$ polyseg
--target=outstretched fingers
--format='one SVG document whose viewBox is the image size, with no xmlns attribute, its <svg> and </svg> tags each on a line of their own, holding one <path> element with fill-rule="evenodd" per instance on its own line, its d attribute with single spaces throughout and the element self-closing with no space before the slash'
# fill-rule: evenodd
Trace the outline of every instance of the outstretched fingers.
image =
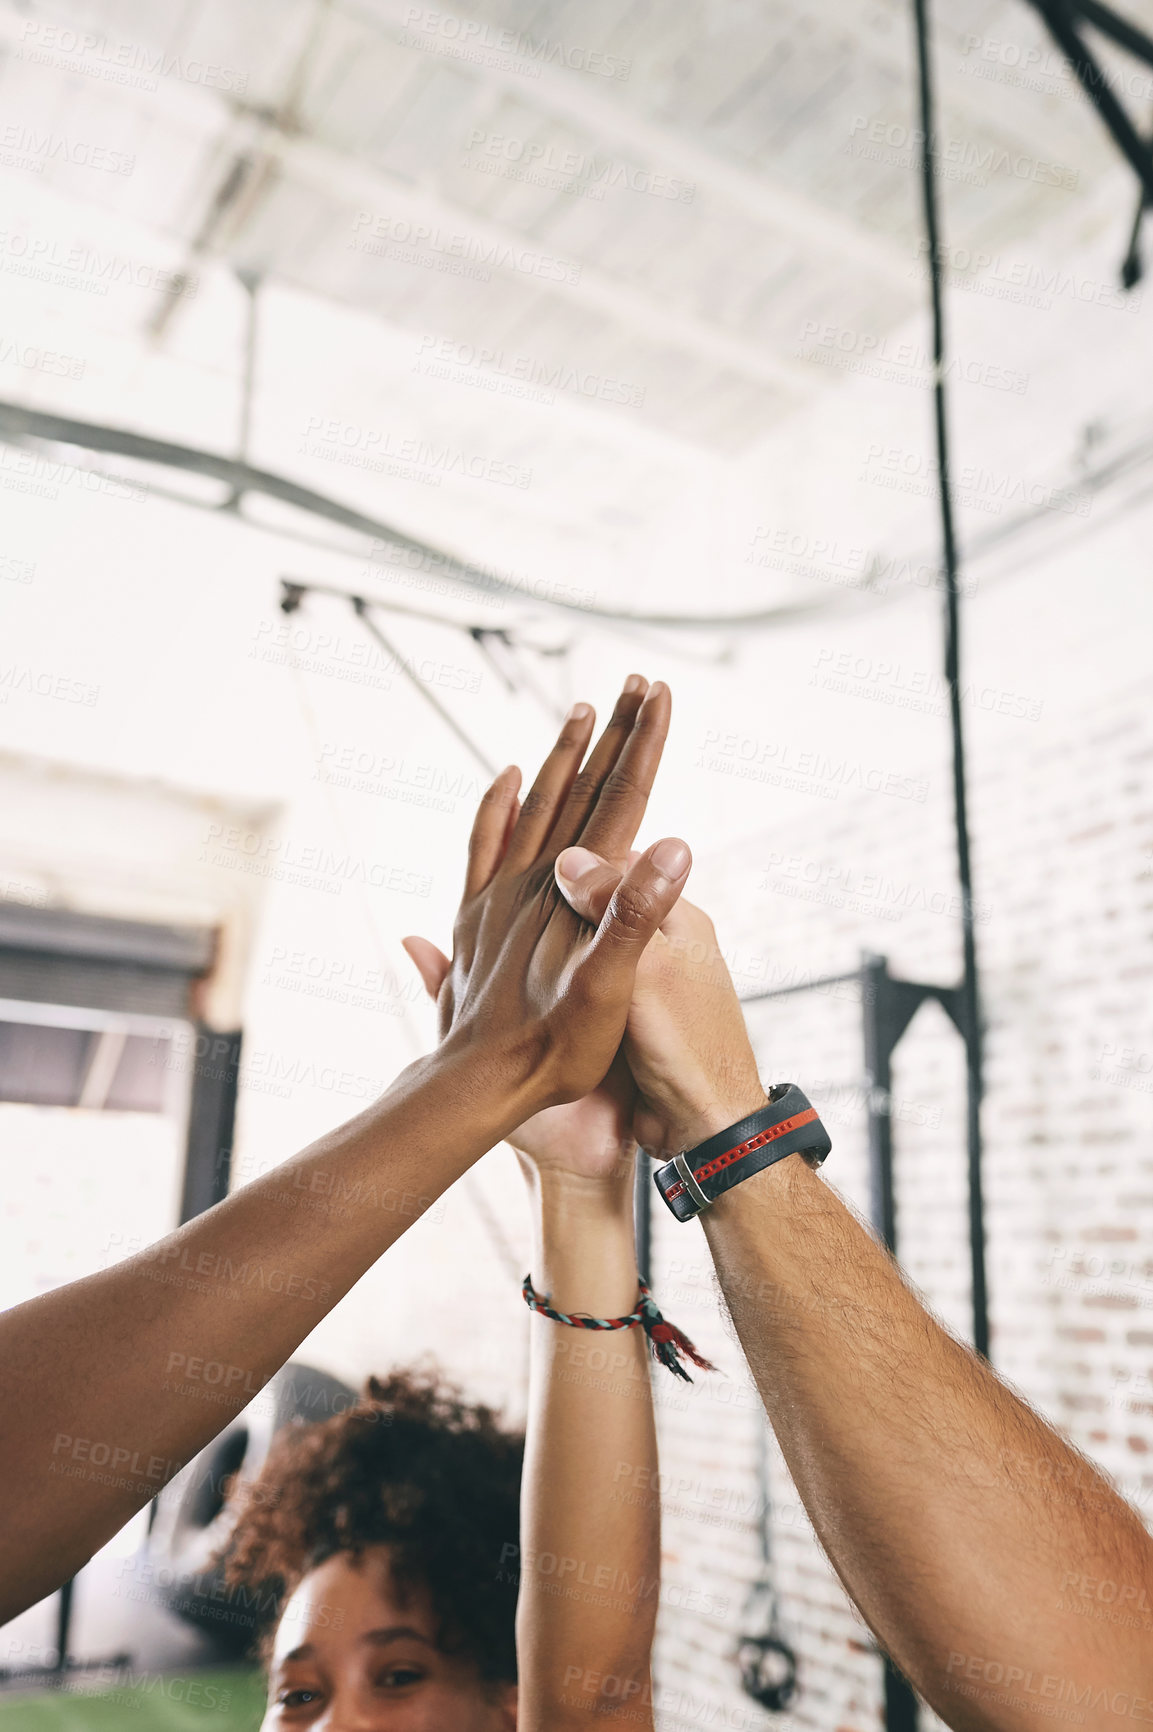
<svg viewBox="0 0 1153 1732">
<path fill-rule="evenodd" d="M 608 723 L 585 764 L 574 777 L 547 840 L 547 852 L 550 858 L 577 841 L 590 812 L 594 809 L 601 791 L 627 746 L 648 690 L 648 683 L 641 675 L 633 674 L 627 679 Z"/>
<path fill-rule="evenodd" d="M 577 776 L 595 724 L 595 713 L 588 703 L 577 703 L 568 712 L 555 745 L 544 762 L 531 788 L 524 798 L 509 840 L 503 863 L 510 873 L 525 870 L 536 861 Z"/>
<path fill-rule="evenodd" d="M 597 853 L 623 870 L 646 809 L 667 736 L 671 714 L 671 694 L 663 681 L 650 686 L 622 749 L 600 785 L 578 834 L 565 839 Z"/>
<path fill-rule="evenodd" d="M 516 820 L 520 770 L 515 766 L 509 766 L 498 775 L 482 797 L 470 834 L 463 900 L 467 901 L 485 888 L 491 880 L 505 853 L 511 826 Z"/>
</svg>

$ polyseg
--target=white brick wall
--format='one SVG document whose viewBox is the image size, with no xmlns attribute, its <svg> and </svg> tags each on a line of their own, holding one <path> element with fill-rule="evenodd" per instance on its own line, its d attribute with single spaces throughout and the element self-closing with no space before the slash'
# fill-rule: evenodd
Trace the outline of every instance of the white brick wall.
<svg viewBox="0 0 1153 1732">
<path fill-rule="evenodd" d="M 1148 1517 L 1153 1510 L 1153 1075 L 1153 809 L 1146 770 L 1153 753 L 1151 687 L 1142 683 L 1078 713 L 1073 706 L 972 751 L 970 768 L 979 950 L 987 1031 L 984 1135 L 993 1359 L 999 1370 L 1110 1474 Z M 866 798 L 789 823 L 786 839 L 755 838 L 697 874 L 697 897 L 720 913 L 721 942 L 746 974 L 785 980 L 853 968 L 864 950 L 888 954 L 894 974 L 949 983 L 956 977 L 958 948 L 948 807 Z M 894 1099 L 900 1246 L 905 1267 L 936 1309 L 962 1335 L 970 1328 L 962 1046 L 942 1011 L 926 1006 L 897 1050 Z M 880 1668 L 864 1632 L 820 1553 L 775 1450 L 772 1543 L 786 1629 L 801 1658 L 803 1695 L 784 1723 L 829 1731 L 876 1727 L 881 1707 Z M 661 1402 L 662 1468 L 696 1488 L 696 1497 L 753 1485 L 753 1415 L 738 1404 L 748 1393 L 713 1300 L 700 1230 L 676 1228 L 660 1211 L 655 1228 L 655 1286 L 661 1302 L 722 1364 L 729 1380 L 706 1378 L 690 1403 Z M 722 1530 L 683 1502 L 665 1516 L 668 1563 L 676 1574 L 712 1587 L 725 1605 L 703 1621 L 665 1610 L 658 1674 L 671 1693 L 691 1690 L 700 1712 L 669 1715 L 668 1726 L 773 1724 L 742 1701 L 731 1660 L 756 1553 L 753 1521 L 737 1512 Z M 823 1107 L 835 1138 L 826 1177 L 860 1207 L 867 1199 L 859 1009 L 841 986 L 749 1007 L 765 1078 L 795 1077 Z"/>
</svg>

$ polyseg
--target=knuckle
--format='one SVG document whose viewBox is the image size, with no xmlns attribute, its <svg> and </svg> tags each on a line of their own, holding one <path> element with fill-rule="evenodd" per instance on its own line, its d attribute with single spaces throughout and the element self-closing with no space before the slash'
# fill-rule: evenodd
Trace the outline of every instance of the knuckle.
<svg viewBox="0 0 1153 1732">
<path fill-rule="evenodd" d="M 533 787 L 525 796 L 522 802 L 520 815 L 521 819 L 534 817 L 551 809 L 553 802 L 552 796 L 544 791 Z"/>
<path fill-rule="evenodd" d="M 599 783 L 599 777 L 595 771 L 585 768 L 578 772 L 572 784 L 570 799 L 577 804 L 586 804 L 595 796 Z"/>
<path fill-rule="evenodd" d="M 614 803 L 629 799 L 638 794 L 648 793 L 647 785 L 629 765 L 618 765 L 611 773 L 604 786 L 600 800 Z"/>
<path fill-rule="evenodd" d="M 614 896 L 611 905 L 612 920 L 617 929 L 632 934 L 643 932 L 652 922 L 652 900 L 644 893 L 633 888 L 618 891 Z"/>
</svg>

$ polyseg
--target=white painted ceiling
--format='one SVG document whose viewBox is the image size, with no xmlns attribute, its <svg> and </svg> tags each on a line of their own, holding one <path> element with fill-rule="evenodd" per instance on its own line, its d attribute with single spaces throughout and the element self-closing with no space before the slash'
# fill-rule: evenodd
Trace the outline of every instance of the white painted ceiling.
<svg viewBox="0 0 1153 1732">
<path fill-rule="evenodd" d="M 237 448 L 244 305 L 235 270 L 260 278 L 261 335 L 248 454 L 479 557 L 526 558 L 559 534 L 611 569 L 613 537 L 658 524 L 689 478 L 712 466 L 723 501 L 726 477 L 843 385 L 843 354 L 866 354 L 925 308 L 910 7 L 901 0 L 870 0 L 856 9 L 774 0 L 478 0 L 459 12 L 398 0 L 35 0 L 0 10 L 3 185 L 8 226 L 0 250 L 6 328 L 82 359 L 81 381 L 41 369 L 3 370 L 3 396 L 227 451 Z M 932 7 L 947 236 L 963 271 L 1063 228 L 1072 238 L 1108 188 L 1119 251 L 1134 203 L 1111 143 L 1024 0 Z M 530 483 L 433 489 L 398 458 L 382 474 L 354 457 L 366 429 L 397 453 L 445 440 L 491 475 L 503 464 Z M 1153 72 L 1098 44 L 1135 121 L 1148 132 Z M 1127 15 L 1153 30 L 1153 0 L 1125 0 Z"/>
</svg>

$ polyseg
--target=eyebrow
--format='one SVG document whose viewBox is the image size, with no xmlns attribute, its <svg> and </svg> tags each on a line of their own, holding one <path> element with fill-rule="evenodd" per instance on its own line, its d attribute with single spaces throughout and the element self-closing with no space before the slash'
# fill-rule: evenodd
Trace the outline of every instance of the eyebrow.
<svg viewBox="0 0 1153 1732">
<path fill-rule="evenodd" d="M 430 1638 L 411 1626 L 401 1625 L 375 1629 L 364 1633 L 358 1640 L 362 1643 L 374 1646 L 383 1646 L 400 1639 L 416 1640 L 430 1647 L 436 1646 Z M 315 1654 L 314 1643 L 305 1643 L 283 1655 L 278 1665 L 313 1658 Z"/>
<path fill-rule="evenodd" d="M 359 1638 L 361 1642 L 375 1646 L 382 1646 L 398 1639 L 414 1639 L 429 1647 L 436 1646 L 430 1638 L 412 1626 L 402 1625 L 378 1629 L 367 1632 Z"/>
</svg>

